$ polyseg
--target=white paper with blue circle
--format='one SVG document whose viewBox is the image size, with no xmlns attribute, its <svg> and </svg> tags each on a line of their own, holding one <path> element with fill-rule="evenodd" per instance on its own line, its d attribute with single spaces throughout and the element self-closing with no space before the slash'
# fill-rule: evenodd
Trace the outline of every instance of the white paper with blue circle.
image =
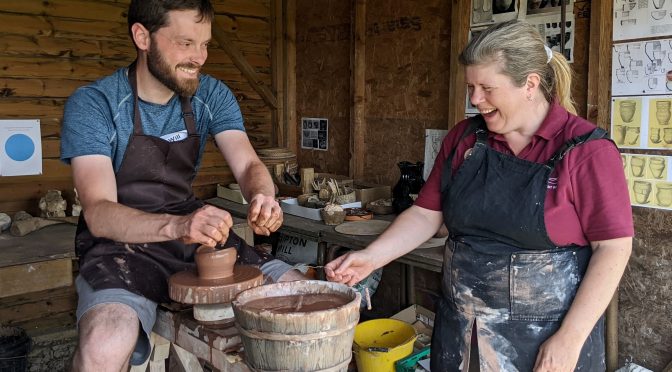
<svg viewBox="0 0 672 372">
<path fill-rule="evenodd" d="M 7 176 L 37 175 L 42 174 L 42 153 L 40 129 L 40 120 L 0 120 L 0 175 Z"/>
</svg>

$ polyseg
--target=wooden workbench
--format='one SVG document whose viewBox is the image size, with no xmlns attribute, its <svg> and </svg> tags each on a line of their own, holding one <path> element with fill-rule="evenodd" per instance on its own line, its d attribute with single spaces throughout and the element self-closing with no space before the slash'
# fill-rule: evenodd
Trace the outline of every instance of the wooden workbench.
<svg viewBox="0 0 672 372">
<path fill-rule="evenodd" d="M 72 261 L 75 255 L 74 248 L 74 239 L 76 226 L 66 223 L 46 227 L 22 237 L 14 237 L 7 232 L 0 234 L 0 298 L 63 287 L 72 285 L 73 280 L 72 269 Z"/>
<path fill-rule="evenodd" d="M 321 266 L 327 263 L 333 256 L 335 247 L 343 247 L 353 249 L 363 249 L 378 236 L 361 236 L 338 233 L 333 226 L 326 225 L 321 221 L 312 220 L 284 213 L 284 222 L 279 231 L 285 233 L 310 239 L 318 242 L 317 264 Z M 428 248 L 419 248 L 395 260 L 398 262 L 404 264 L 403 281 L 406 287 L 403 292 L 406 297 L 402 299 L 401 304 L 409 305 L 415 303 L 414 280 L 414 268 L 420 268 L 440 273 L 443 265 L 443 246 Z M 211 198 L 205 202 L 225 209 L 235 217 L 246 218 L 248 205 L 241 204 L 221 198 Z M 395 216 L 376 216 L 377 219 L 390 220 Z"/>
</svg>

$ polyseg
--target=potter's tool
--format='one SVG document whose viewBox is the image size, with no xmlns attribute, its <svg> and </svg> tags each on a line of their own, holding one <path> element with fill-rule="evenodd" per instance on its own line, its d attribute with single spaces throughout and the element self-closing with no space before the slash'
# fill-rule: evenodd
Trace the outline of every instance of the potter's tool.
<svg viewBox="0 0 672 372">
<path fill-rule="evenodd" d="M 235 318 L 230 303 L 240 292 L 263 284 L 263 275 L 259 269 L 252 266 L 238 265 L 234 266 L 237 254 L 236 248 L 215 249 L 205 246 L 200 246 L 196 252 L 197 271 L 184 271 L 176 273 L 169 278 L 169 295 L 172 300 L 182 303 L 193 304 L 193 316 L 198 321 L 212 325 L 222 323 L 227 323 Z"/>
<path fill-rule="evenodd" d="M 372 310 L 371 300 L 369 291 L 368 287 L 365 287 L 365 296 L 367 304 L 367 310 Z"/>
</svg>

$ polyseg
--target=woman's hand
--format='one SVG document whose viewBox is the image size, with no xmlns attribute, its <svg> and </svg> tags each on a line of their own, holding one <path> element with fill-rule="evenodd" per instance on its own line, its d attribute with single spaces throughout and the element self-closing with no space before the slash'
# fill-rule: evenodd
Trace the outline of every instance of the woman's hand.
<svg viewBox="0 0 672 372">
<path fill-rule="evenodd" d="M 366 250 L 350 252 L 331 261 L 324 267 L 327 280 L 346 284 L 350 286 L 354 285 L 368 276 L 376 268 L 374 260 L 369 254 L 370 253 Z"/>
<path fill-rule="evenodd" d="M 539 350 L 534 368 L 534 372 L 572 372 L 576 367 L 580 354 L 583 342 L 576 341 L 578 337 L 565 336 L 557 332 L 542 344 Z"/>
</svg>

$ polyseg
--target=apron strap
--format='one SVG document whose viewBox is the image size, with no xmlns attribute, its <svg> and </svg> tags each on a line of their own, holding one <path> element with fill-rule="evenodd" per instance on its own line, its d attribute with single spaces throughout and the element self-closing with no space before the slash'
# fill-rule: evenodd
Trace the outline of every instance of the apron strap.
<svg viewBox="0 0 672 372">
<path fill-rule="evenodd" d="M 561 161 L 567 154 L 571 150 L 575 147 L 589 141 L 600 139 L 607 138 L 608 136 L 606 131 L 600 128 L 595 128 L 593 131 L 580 136 L 575 137 L 571 139 L 564 143 L 546 163 L 546 165 L 552 169 L 556 166 L 557 162 Z"/>
<path fill-rule="evenodd" d="M 486 124 L 482 116 L 479 114 L 469 119 L 469 124 L 458 141 L 458 144 L 467 137 L 475 133 L 477 137 L 477 143 L 482 143 L 487 145 L 487 140 L 488 134 Z M 455 146 L 445 161 L 443 167 L 441 175 L 441 191 L 452 181 L 452 160 L 458 146 Z"/>
</svg>

